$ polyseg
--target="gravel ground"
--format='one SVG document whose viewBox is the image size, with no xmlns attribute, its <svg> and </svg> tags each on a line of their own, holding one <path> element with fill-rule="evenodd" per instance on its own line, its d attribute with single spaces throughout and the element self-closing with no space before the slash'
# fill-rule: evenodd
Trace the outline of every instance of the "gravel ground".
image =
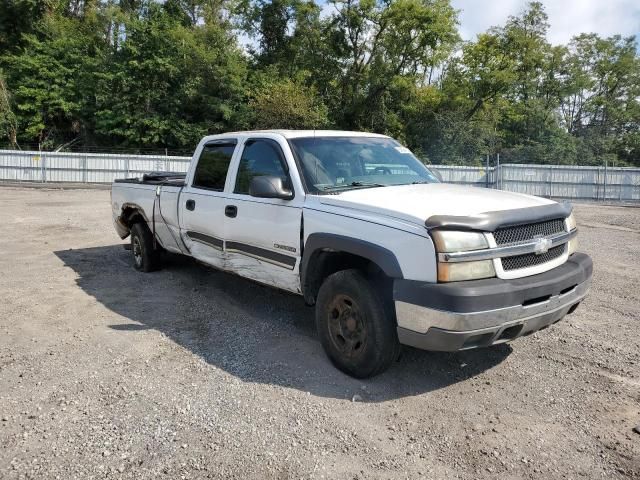
<svg viewBox="0 0 640 480">
<path fill-rule="evenodd" d="M 108 190 L 53 190 L 1 187 L 0 253 L 0 478 L 494 478 L 640 478 L 640 435 L 632 430 L 640 423 L 640 209 L 589 205 L 577 206 L 581 248 L 593 256 L 595 275 L 590 295 L 575 313 L 549 329 L 500 347 L 454 354 L 432 353 L 409 349 L 388 372 L 365 382 L 353 379 L 332 368 L 313 332 L 313 311 L 298 298 L 174 256 L 163 270 L 150 274 L 137 273 L 110 223 Z"/>
</svg>

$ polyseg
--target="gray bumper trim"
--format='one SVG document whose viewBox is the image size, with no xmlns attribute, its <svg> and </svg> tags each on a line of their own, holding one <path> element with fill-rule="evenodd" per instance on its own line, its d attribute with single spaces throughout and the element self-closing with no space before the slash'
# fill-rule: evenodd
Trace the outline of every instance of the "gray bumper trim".
<svg viewBox="0 0 640 480">
<path fill-rule="evenodd" d="M 536 303 L 524 305 L 518 305 L 483 311 L 461 313 L 438 310 L 399 301 L 395 302 L 396 312 L 399 326 L 421 333 L 425 333 L 432 328 L 436 328 L 453 331 L 468 331 L 499 326 L 518 320 L 523 320 L 558 311 L 581 301 L 586 294 L 590 285 L 590 278 L 571 290 L 548 298 Z"/>
<path fill-rule="evenodd" d="M 582 253 L 574 253 L 565 263 L 546 272 L 530 276 L 512 279 L 491 278 L 487 279 L 445 283 L 435 283 L 398 279 L 394 279 L 394 301 L 407 303 L 428 309 L 460 313 L 468 313 L 495 310 L 515 306 L 535 304 L 542 299 L 560 295 L 567 292 L 572 288 L 590 279 L 592 275 L 592 262 L 589 256 Z M 402 315 L 398 315 L 399 325 L 404 327 Z"/>
<path fill-rule="evenodd" d="M 396 279 L 394 286 L 394 297 L 398 327 L 398 336 L 401 343 L 428 350 L 454 351 L 502 343 L 549 326 L 573 311 L 586 295 L 590 286 L 592 273 L 592 261 L 586 254 L 576 253 L 564 264 L 541 274 L 510 280 L 490 279 L 444 284 L 433 284 Z"/>
<path fill-rule="evenodd" d="M 507 342 L 519 337 L 528 335 L 544 328 L 559 321 L 566 315 L 573 312 L 580 302 L 579 299 L 576 303 L 565 305 L 559 308 L 526 318 L 504 323 L 497 326 L 481 329 L 465 331 L 453 331 L 432 327 L 425 334 L 398 327 L 398 335 L 400 343 L 425 350 L 442 351 L 457 351 L 489 346 Z"/>
</svg>

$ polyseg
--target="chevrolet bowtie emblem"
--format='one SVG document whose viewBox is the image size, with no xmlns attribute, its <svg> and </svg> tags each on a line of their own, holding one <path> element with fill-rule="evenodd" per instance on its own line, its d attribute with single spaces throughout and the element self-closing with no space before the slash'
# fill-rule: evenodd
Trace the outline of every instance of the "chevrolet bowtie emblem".
<svg viewBox="0 0 640 480">
<path fill-rule="evenodd" d="M 549 239 L 545 238 L 539 238 L 538 240 L 537 238 L 534 248 L 534 252 L 536 255 L 540 255 L 547 252 L 551 246 L 553 242 Z"/>
</svg>

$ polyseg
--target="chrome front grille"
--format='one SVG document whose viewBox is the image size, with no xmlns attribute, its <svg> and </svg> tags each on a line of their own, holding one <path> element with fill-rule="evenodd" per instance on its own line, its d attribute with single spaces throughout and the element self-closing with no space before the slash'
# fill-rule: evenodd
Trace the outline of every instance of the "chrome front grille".
<svg viewBox="0 0 640 480">
<path fill-rule="evenodd" d="M 564 219 L 555 219 L 546 221 L 497 229 L 493 234 L 498 247 L 514 245 L 521 243 L 530 242 L 538 238 L 548 238 L 566 232 L 565 222 Z M 500 259 L 504 271 L 510 271 L 523 269 L 544 264 L 560 257 L 565 251 L 566 245 L 564 244 L 549 249 L 547 252 L 540 254 L 530 253 L 508 257 L 504 257 Z"/>
<path fill-rule="evenodd" d="M 503 270 L 508 271 L 522 269 L 543 264 L 551 261 L 559 257 L 564 253 L 566 245 L 564 244 L 549 249 L 547 252 L 539 255 L 532 253 L 508 257 L 505 257 L 501 259 Z"/>
<path fill-rule="evenodd" d="M 497 245 L 502 246 L 520 243 L 530 241 L 539 238 L 552 236 L 566 231 L 564 219 L 556 219 L 546 221 L 497 229 L 494 233 L 494 237 Z"/>
</svg>

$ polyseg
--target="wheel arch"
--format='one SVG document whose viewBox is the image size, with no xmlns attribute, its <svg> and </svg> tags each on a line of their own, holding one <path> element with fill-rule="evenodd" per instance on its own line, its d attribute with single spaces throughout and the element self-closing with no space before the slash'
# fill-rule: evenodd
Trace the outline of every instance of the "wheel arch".
<svg viewBox="0 0 640 480">
<path fill-rule="evenodd" d="M 126 238 L 130 233 L 131 227 L 136 223 L 142 222 L 148 225 L 149 221 L 142 207 L 134 203 L 127 202 L 121 205 L 121 212 L 116 221 L 122 228 L 123 232 L 119 232 L 122 239 Z"/>
<path fill-rule="evenodd" d="M 304 247 L 300 267 L 300 271 L 302 292 L 306 303 L 313 306 L 323 280 L 328 276 L 338 271 L 353 268 L 357 268 L 373 274 L 380 273 L 388 279 L 403 278 L 402 270 L 394 253 L 385 247 L 361 239 L 328 233 L 313 233 L 308 237 Z"/>
</svg>

